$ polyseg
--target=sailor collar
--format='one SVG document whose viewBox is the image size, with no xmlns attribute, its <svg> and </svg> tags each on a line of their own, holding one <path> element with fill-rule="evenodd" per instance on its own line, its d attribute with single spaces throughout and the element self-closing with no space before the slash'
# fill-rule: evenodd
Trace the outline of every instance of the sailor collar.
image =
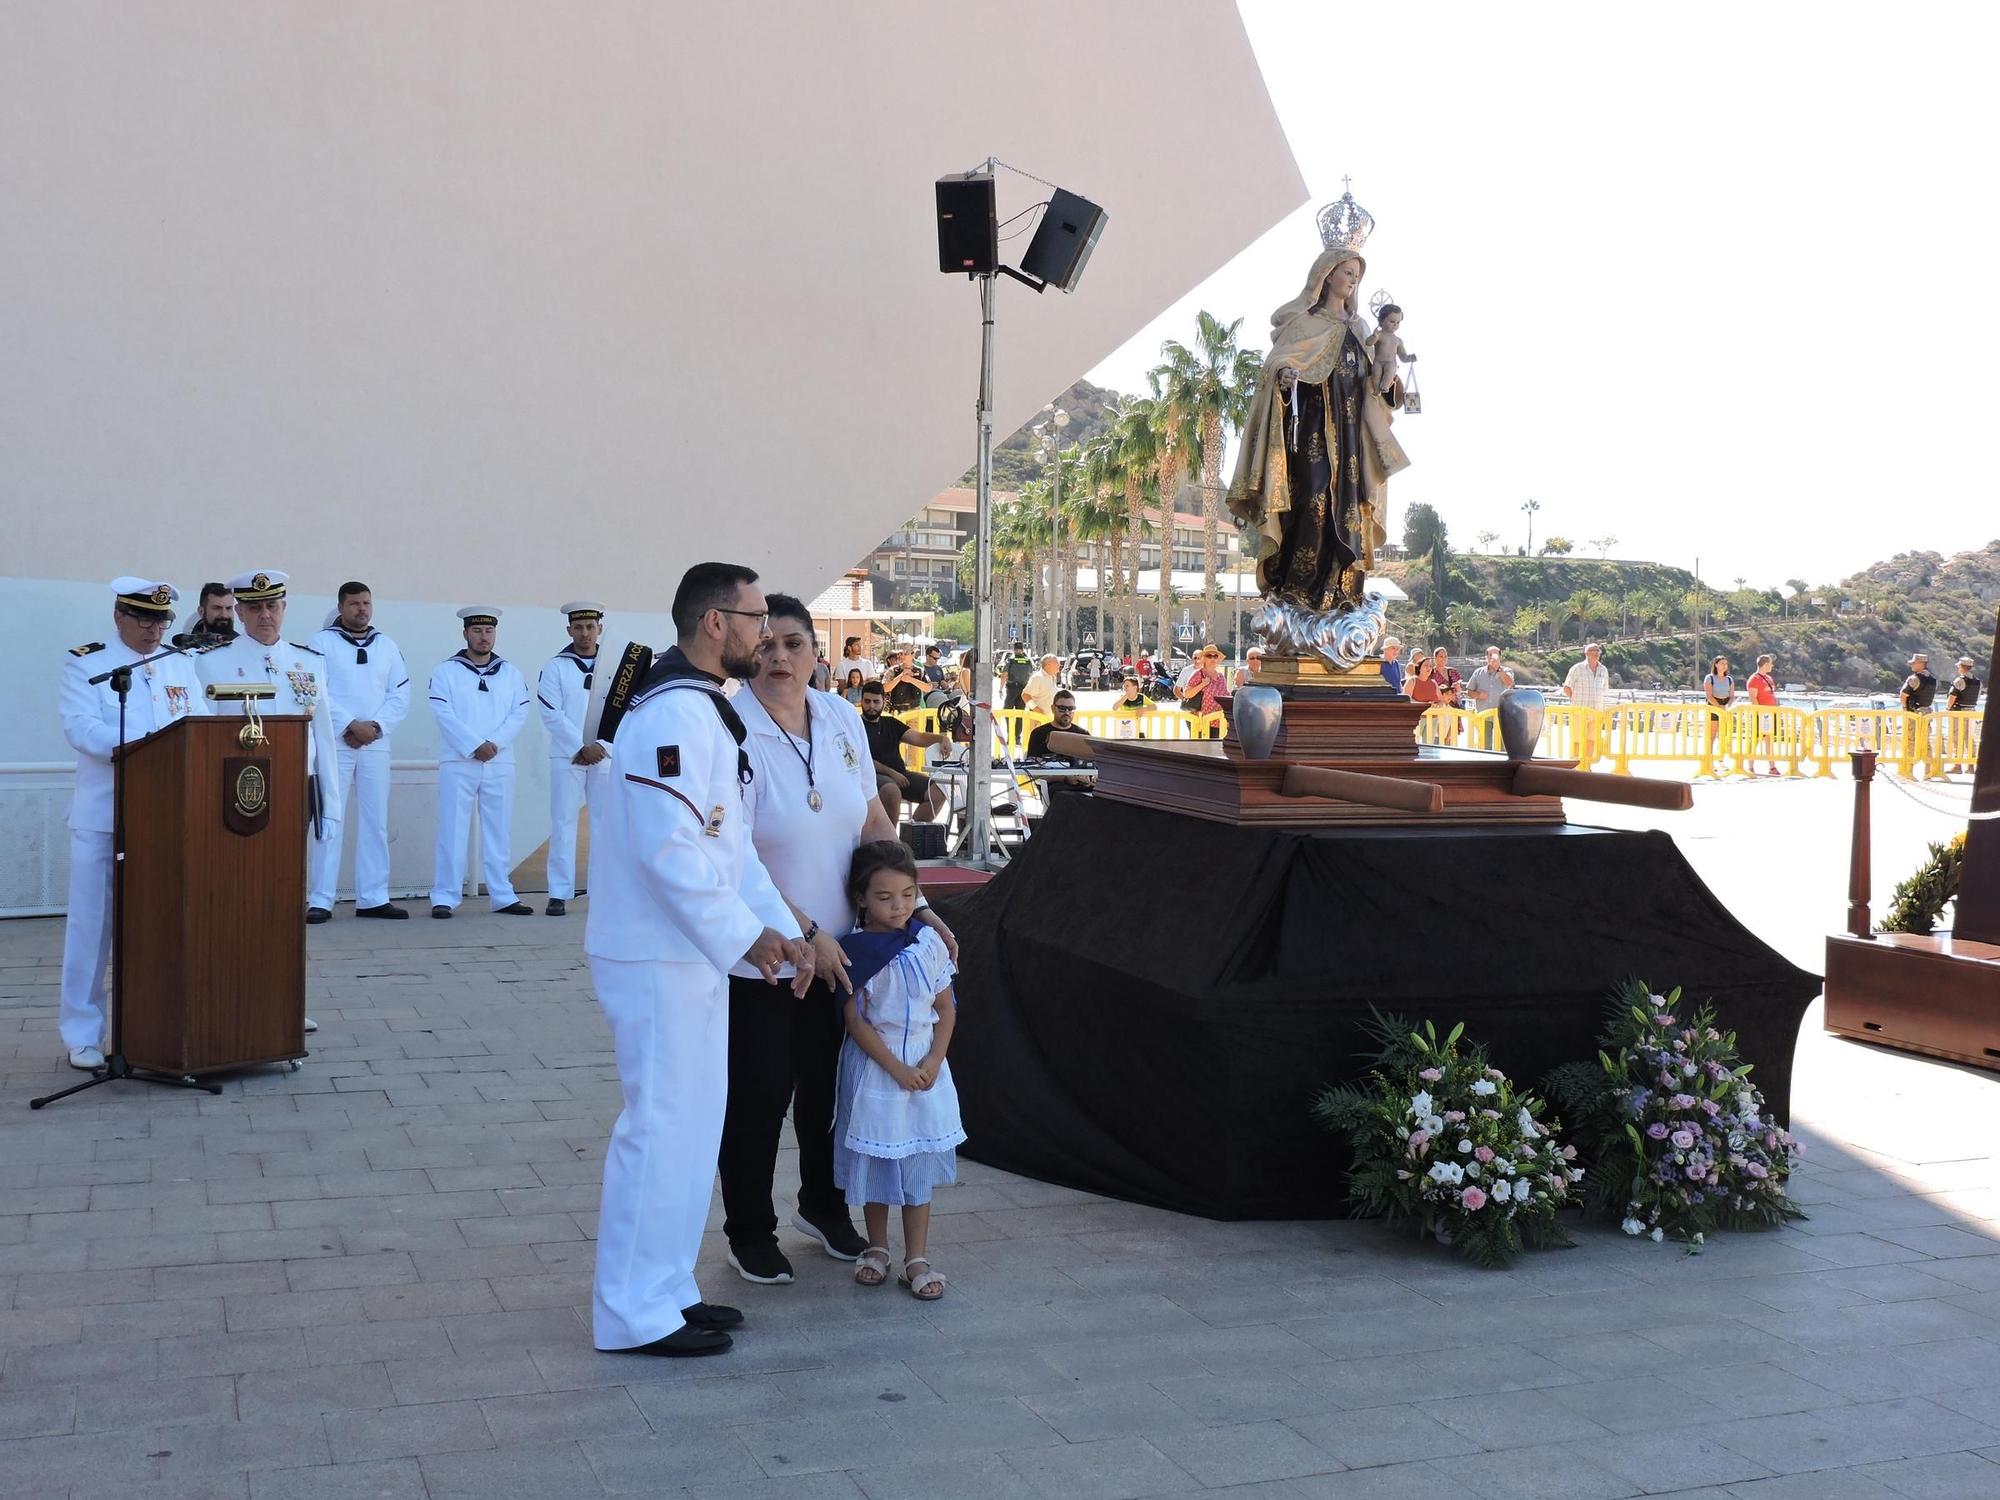
<svg viewBox="0 0 2000 1500">
<path fill-rule="evenodd" d="M 351 634 L 342 627 L 334 626 L 334 632 L 349 645 L 358 649 L 373 645 L 380 636 L 380 632 L 371 626 L 363 635 L 358 636 Z"/>
<path fill-rule="evenodd" d="M 496 675 L 499 669 L 505 665 L 504 659 L 495 654 L 491 656 L 487 665 L 482 667 L 470 660 L 466 651 L 462 650 L 449 659 L 480 677 L 490 677 Z"/>
<path fill-rule="evenodd" d="M 588 674 L 594 670 L 597 655 L 585 656 L 579 653 L 573 645 L 564 648 L 557 653 L 557 659 L 569 659 L 581 671 Z"/>
</svg>

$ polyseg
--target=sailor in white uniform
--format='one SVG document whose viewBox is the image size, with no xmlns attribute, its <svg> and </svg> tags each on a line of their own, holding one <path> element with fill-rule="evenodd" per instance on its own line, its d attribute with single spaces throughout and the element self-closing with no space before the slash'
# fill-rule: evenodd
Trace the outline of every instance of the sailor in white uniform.
<svg viewBox="0 0 2000 1500">
<path fill-rule="evenodd" d="M 331 726 L 336 737 L 336 782 L 346 814 L 344 822 L 355 829 L 355 915 L 368 918 L 405 919 L 409 913 L 389 900 L 388 810 L 391 779 L 391 735 L 408 714 L 410 681 L 405 659 L 395 642 L 372 627 L 372 593 L 364 583 L 350 581 L 340 587 L 336 618 L 308 643 L 323 658 Z M 307 922 L 324 922 L 332 913 L 341 857 L 341 842 L 336 837 L 314 847 Z"/>
<path fill-rule="evenodd" d="M 169 583 L 127 576 L 113 580 L 115 641 L 73 647 L 60 684 L 59 703 L 64 735 L 77 754 L 74 790 L 67 818 L 71 830 L 68 908 L 61 976 L 59 1029 L 71 1066 L 88 1071 L 103 1067 L 106 1016 L 103 991 L 110 950 L 115 812 L 113 754 L 121 740 L 120 702 L 114 682 L 91 683 L 90 678 L 135 663 L 159 650 L 171 623 L 177 592 Z M 185 716 L 209 713 L 193 658 L 172 654 L 131 671 L 122 727 L 123 742 L 135 742 Z"/>
<path fill-rule="evenodd" d="M 672 606 L 679 642 L 646 672 L 628 705 L 609 704 L 599 733 L 612 738 L 612 771 L 593 826 L 591 902 L 584 942 L 595 986 L 613 1035 L 624 1103 L 606 1153 L 593 1302 L 593 1343 L 602 1350 L 673 1356 L 721 1353 L 742 1314 L 703 1302 L 694 1272 L 713 1189 L 727 1086 L 727 972 L 743 958 L 774 984 L 784 962 L 798 966 L 790 988 L 801 997 L 813 982 L 813 950 L 757 857 L 751 838 L 744 731 L 722 690 L 727 677 L 753 678 L 769 620 L 754 571 L 734 565 L 704 562 L 684 575 Z"/>
<path fill-rule="evenodd" d="M 476 803 L 481 835 L 483 873 L 493 911 L 510 915 L 532 915 L 532 909 L 518 900 L 511 882 L 511 809 L 515 766 L 512 745 L 527 721 L 530 695 L 521 672 L 494 652 L 500 609 L 480 604 L 459 609 L 466 647 L 432 671 L 427 694 L 440 733 L 437 836 L 431 916 L 449 919 L 462 899 L 470 820 Z"/>
<path fill-rule="evenodd" d="M 610 775 L 609 747 L 600 741 L 583 741 L 582 727 L 594 677 L 603 623 L 603 606 L 593 601 L 574 601 L 563 606 L 570 643 L 543 667 L 537 683 L 537 706 L 548 739 L 551 829 L 547 853 L 548 915 L 567 915 L 567 901 L 576 895 L 575 862 L 579 809 L 586 805 L 595 809 L 600 791 Z"/>
</svg>

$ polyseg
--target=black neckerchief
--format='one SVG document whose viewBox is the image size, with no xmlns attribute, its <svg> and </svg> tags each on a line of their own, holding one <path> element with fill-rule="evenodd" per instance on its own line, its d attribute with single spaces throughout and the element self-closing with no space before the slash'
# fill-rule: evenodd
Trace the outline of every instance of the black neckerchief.
<svg viewBox="0 0 2000 1500">
<path fill-rule="evenodd" d="M 356 651 L 355 665 L 368 664 L 367 647 L 373 644 L 380 634 L 372 626 L 359 638 L 351 634 L 343 627 L 336 625 L 334 631 Z"/>
<path fill-rule="evenodd" d="M 478 691 L 483 692 L 489 691 L 486 679 L 494 676 L 505 663 L 497 654 L 493 654 L 484 668 L 470 661 L 467 651 L 462 650 L 450 659 L 473 673 L 479 678 Z"/>
<path fill-rule="evenodd" d="M 747 786 L 754 780 L 750 759 L 744 747 L 748 732 L 736 711 L 721 691 L 725 679 L 694 664 L 676 644 L 656 659 L 631 699 L 634 706 L 658 691 L 675 689 L 700 691 L 712 702 L 720 720 L 737 747 L 739 785 Z"/>
<path fill-rule="evenodd" d="M 588 657 L 582 656 L 572 644 L 557 652 L 557 659 L 569 659 L 583 675 L 583 686 L 586 692 L 592 688 L 596 658 L 595 654 Z"/>
</svg>

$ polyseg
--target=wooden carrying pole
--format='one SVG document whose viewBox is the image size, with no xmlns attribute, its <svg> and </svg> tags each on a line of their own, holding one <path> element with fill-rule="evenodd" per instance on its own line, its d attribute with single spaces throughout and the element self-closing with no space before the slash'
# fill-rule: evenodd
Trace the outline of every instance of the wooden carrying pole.
<svg viewBox="0 0 2000 1500">
<path fill-rule="evenodd" d="M 1684 811 L 1692 806 L 1691 787 L 1685 783 L 1580 771 L 1523 762 L 1517 766 L 1510 791 L 1517 796 L 1543 795 L 1565 797 L 1661 810 Z"/>
<path fill-rule="evenodd" d="M 1443 812 L 1443 789 L 1434 783 L 1379 776 L 1320 767 L 1293 765 L 1286 769 L 1279 791 L 1286 797 L 1321 797 L 1390 809 L 1429 813 Z"/>
<path fill-rule="evenodd" d="M 1091 736 L 1079 731 L 1055 731 L 1048 736 L 1047 743 L 1051 753 L 1068 759 L 1088 761 L 1092 758 Z"/>
</svg>

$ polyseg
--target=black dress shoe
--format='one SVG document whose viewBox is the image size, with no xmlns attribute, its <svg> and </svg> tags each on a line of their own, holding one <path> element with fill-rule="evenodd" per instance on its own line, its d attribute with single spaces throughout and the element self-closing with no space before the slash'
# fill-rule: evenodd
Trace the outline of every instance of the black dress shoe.
<svg viewBox="0 0 2000 1500">
<path fill-rule="evenodd" d="M 329 921 L 332 914 L 329 909 L 316 907 L 309 907 L 305 920 L 308 925 L 319 925 Z"/>
<path fill-rule="evenodd" d="M 431 916 L 435 919 L 451 919 L 454 914 L 452 908 L 444 905 L 433 905 L 431 909 Z"/>
<path fill-rule="evenodd" d="M 722 1353 L 732 1347 L 733 1341 L 727 1333 L 688 1325 L 662 1338 L 645 1345 L 607 1352 L 666 1357 L 697 1357 Z"/>
<path fill-rule="evenodd" d="M 526 904 L 517 900 L 509 906 L 494 909 L 495 914 L 508 915 L 534 915 L 532 908 Z"/>
<path fill-rule="evenodd" d="M 389 903 L 380 905 L 357 909 L 355 915 L 359 918 L 398 920 L 408 919 L 408 910 Z"/>
<path fill-rule="evenodd" d="M 566 900 L 559 898 L 552 898 L 548 901 L 545 911 L 545 915 L 554 916 L 567 916 Z"/>
<path fill-rule="evenodd" d="M 689 1307 L 681 1309 L 681 1313 L 688 1326 L 720 1332 L 736 1328 L 744 1322 L 744 1314 L 736 1308 L 699 1302 Z"/>
<path fill-rule="evenodd" d="M 731 1245 L 727 1255 L 728 1262 L 744 1280 L 758 1284 L 787 1284 L 794 1280 L 793 1268 L 773 1239 L 759 1244 Z"/>
</svg>

